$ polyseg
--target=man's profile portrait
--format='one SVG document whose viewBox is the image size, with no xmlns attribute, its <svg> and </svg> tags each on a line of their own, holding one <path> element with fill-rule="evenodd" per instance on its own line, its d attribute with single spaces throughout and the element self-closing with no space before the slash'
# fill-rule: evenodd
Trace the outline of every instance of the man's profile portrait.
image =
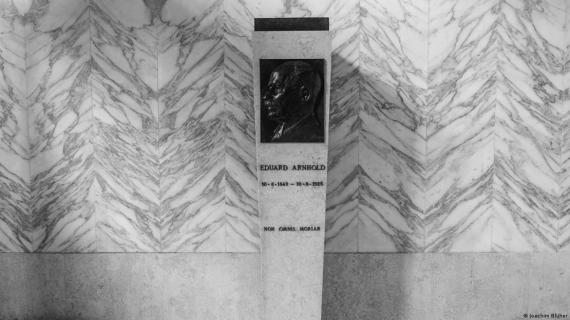
<svg viewBox="0 0 570 320">
<path fill-rule="evenodd" d="M 293 142 L 298 143 L 324 143 L 324 84 L 323 79 L 324 59 L 260 59 L 261 109 L 260 115 L 261 143 Z"/>
</svg>

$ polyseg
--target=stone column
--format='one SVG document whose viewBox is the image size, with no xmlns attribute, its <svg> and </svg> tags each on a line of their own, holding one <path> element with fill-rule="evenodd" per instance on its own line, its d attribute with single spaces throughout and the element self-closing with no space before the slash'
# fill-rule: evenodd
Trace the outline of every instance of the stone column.
<svg viewBox="0 0 570 320">
<path fill-rule="evenodd" d="M 256 19 L 253 38 L 254 72 L 254 100 L 256 116 L 256 134 L 259 205 L 261 220 L 263 295 L 263 320 L 291 319 L 321 320 L 322 275 L 324 243 L 326 179 L 330 77 L 330 56 L 331 44 L 327 18 L 280 18 L 276 19 Z"/>
</svg>

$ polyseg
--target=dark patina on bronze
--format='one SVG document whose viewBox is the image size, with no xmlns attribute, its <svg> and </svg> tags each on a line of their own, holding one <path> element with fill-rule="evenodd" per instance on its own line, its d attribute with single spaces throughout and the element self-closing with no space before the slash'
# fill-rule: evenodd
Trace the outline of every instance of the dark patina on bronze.
<svg viewBox="0 0 570 320">
<path fill-rule="evenodd" d="M 324 142 L 324 115 L 323 100 L 324 84 L 323 79 L 324 59 L 260 59 L 261 81 L 261 142 L 292 142 L 299 143 L 310 142 L 315 143 Z"/>
</svg>

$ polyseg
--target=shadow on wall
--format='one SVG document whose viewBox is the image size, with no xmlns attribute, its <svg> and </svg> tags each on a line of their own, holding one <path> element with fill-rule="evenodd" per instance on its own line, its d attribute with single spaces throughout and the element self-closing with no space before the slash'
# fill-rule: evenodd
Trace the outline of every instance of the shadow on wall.
<svg viewBox="0 0 570 320">
<path fill-rule="evenodd" d="M 364 172 L 366 165 L 361 162 L 375 161 L 374 157 L 390 157 L 376 149 L 370 159 L 359 159 L 367 153 L 360 154 L 363 143 L 381 144 L 384 137 L 369 137 L 374 133 L 363 133 L 367 126 L 374 125 L 376 121 L 383 121 L 382 125 L 388 125 L 380 106 L 386 102 L 383 94 L 397 96 L 389 86 L 381 87 L 382 83 L 376 79 L 367 79 L 365 72 L 359 71 L 359 66 L 343 58 L 340 54 L 333 52 L 332 57 L 331 86 L 330 135 L 328 168 L 326 251 L 324 262 L 322 318 L 327 320 L 388 319 L 406 319 L 409 314 L 409 308 L 406 304 L 408 295 L 418 288 L 406 277 L 411 268 L 416 268 L 415 260 L 411 262 L 404 259 L 404 255 L 398 254 L 390 255 L 388 260 L 382 255 L 363 252 L 371 248 L 363 245 L 359 229 L 368 227 L 363 223 L 374 223 L 359 215 L 362 208 L 374 208 L 367 200 L 372 191 L 364 187 L 380 183 L 376 181 L 368 181 L 362 185 L 362 179 L 372 179 L 373 173 Z M 394 107 L 403 108 L 403 102 L 391 102 Z M 363 124 L 363 112 L 368 117 L 367 124 Z M 381 249 L 386 243 L 374 243 Z M 418 139 L 417 144 L 420 145 L 425 141 Z M 378 239 L 363 239 L 370 242 Z M 367 145 L 368 149 L 375 146 Z"/>
</svg>

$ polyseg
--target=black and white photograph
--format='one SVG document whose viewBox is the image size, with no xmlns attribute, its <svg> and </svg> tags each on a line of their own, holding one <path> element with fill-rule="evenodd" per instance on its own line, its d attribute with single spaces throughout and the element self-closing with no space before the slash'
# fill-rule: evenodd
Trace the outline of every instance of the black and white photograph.
<svg viewBox="0 0 570 320">
<path fill-rule="evenodd" d="M 0 320 L 491 320 L 570 319 L 570 0 L 0 0 Z"/>
</svg>

